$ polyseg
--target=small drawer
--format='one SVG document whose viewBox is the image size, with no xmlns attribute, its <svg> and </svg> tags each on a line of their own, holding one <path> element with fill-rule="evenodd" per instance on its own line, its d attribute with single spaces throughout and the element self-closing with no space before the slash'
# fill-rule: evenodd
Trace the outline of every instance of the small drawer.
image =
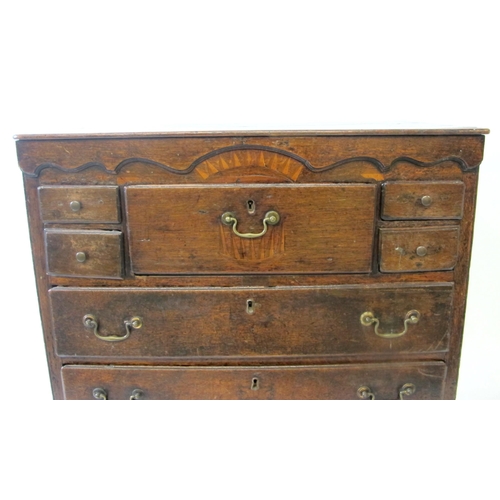
<svg viewBox="0 0 500 500">
<path fill-rule="evenodd" d="M 81 186 L 76 187 L 56 186 L 40 186 L 39 191 L 40 206 L 42 221 L 47 222 L 96 223 L 120 223 L 120 214 L 118 196 L 118 188 L 113 186 L 101 186 L 93 187 Z"/>
<path fill-rule="evenodd" d="M 97 358 L 122 358 L 178 360 L 221 359 L 269 360 L 273 357 L 295 359 L 305 356 L 334 356 L 434 352 L 445 352 L 448 348 L 453 284 L 405 285 L 247 288 L 153 288 L 55 287 L 49 291 L 57 355 L 63 356 L 81 356 Z"/>
<path fill-rule="evenodd" d="M 123 274 L 122 249 L 122 233 L 118 231 L 76 231 L 49 229 L 45 231 L 45 241 L 47 256 L 47 264 L 48 274 L 58 276 L 90 277 L 103 278 L 121 278 Z"/>
<path fill-rule="evenodd" d="M 380 228 L 380 272 L 406 272 L 423 271 L 452 270 L 456 265 L 458 254 L 459 227 L 443 227 L 415 228 Z"/>
<path fill-rule="evenodd" d="M 190 399 L 194 400 L 267 399 L 289 400 L 334 399 L 344 400 L 351 399 L 403 399 L 414 400 L 442 398 L 444 378 L 446 374 L 446 365 L 441 362 L 407 362 L 409 363 L 302 366 L 182 367 L 167 367 L 67 365 L 61 368 L 65 399 L 122 399 Z"/>
<path fill-rule="evenodd" d="M 381 218 L 388 220 L 423 219 L 461 219 L 463 214 L 464 183 L 458 182 L 388 182 L 383 186 L 382 197 L 382 207 Z"/>
</svg>

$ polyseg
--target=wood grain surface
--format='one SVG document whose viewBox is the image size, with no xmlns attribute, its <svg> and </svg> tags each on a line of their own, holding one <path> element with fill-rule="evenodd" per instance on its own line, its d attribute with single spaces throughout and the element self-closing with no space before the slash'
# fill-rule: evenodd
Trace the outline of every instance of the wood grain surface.
<svg viewBox="0 0 500 500">
<path fill-rule="evenodd" d="M 118 198 L 118 188 L 111 186 L 42 186 L 39 188 L 40 210 L 41 216 L 44 222 L 98 223 L 120 223 L 120 216 Z M 81 208 L 75 210 L 69 205 L 73 202 L 77 202 Z"/>
<path fill-rule="evenodd" d="M 399 400 L 401 388 L 410 383 L 415 386 L 415 393 L 404 398 L 411 400 L 442 398 L 446 364 L 438 362 L 407 363 L 350 365 L 290 367 L 206 367 L 131 367 L 65 366 L 62 370 L 65 399 L 93 399 L 93 390 L 100 387 L 107 395 L 108 399 L 129 399 L 133 392 L 139 390 L 141 395 L 140 399 L 196 399 L 200 400 L 217 399 L 278 399 L 282 400 L 341 399 L 360 399 L 358 392 L 361 387 L 368 387 L 376 399 Z"/>
<path fill-rule="evenodd" d="M 54 275 L 82 277 L 92 277 L 121 278 L 123 274 L 122 241 L 122 233 L 118 231 L 80 230 L 45 229 L 45 239 L 47 252 L 48 272 Z M 84 254 L 84 261 L 79 261 L 76 254 Z"/>
<path fill-rule="evenodd" d="M 451 270 L 455 267 L 458 257 L 459 227 L 443 227 L 435 228 L 431 227 L 419 228 L 380 228 L 380 271 L 385 272 L 405 272 L 445 270 Z"/>
<path fill-rule="evenodd" d="M 128 357 L 141 358 L 153 357 L 176 358 L 222 357 L 243 358 L 253 357 L 329 355 L 411 352 L 446 352 L 449 337 L 453 286 L 449 284 L 437 285 L 350 287 L 278 287 L 271 289 L 248 288 L 164 289 L 97 289 L 89 288 L 71 289 L 57 288 L 50 291 L 54 333 L 57 343 L 57 353 L 62 356 Z M 365 312 L 371 312 L 379 319 L 381 333 L 402 332 L 407 312 L 417 309 L 421 317 L 417 324 L 409 326 L 407 333 L 400 338 L 388 339 L 376 335 L 374 327 L 361 324 L 360 317 Z M 83 326 L 83 317 L 92 314 L 99 323 L 99 334 L 124 336 L 126 332 L 124 322 L 137 316 L 142 319 L 143 327 L 133 331 L 128 339 L 118 342 L 108 342 L 98 339 L 92 330 Z"/>
<path fill-rule="evenodd" d="M 397 219 L 460 219 L 463 213 L 464 193 L 464 182 L 388 182 L 383 185 L 382 192 L 382 204 L 381 217 L 386 220 Z"/>
<path fill-rule="evenodd" d="M 125 189 L 132 270 L 135 274 L 190 274 L 291 273 L 368 273 L 371 269 L 376 193 L 376 187 L 370 184 L 328 185 L 259 185 L 240 186 L 228 185 L 194 186 L 132 186 Z M 220 216 L 229 211 L 238 219 L 238 232 L 257 234 L 263 230 L 263 220 L 267 211 L 277 211 L 280 217 L 279 224 L 270 227 L 264 236 L 249 240 L 236 235 L 231 226 L 224 225 Z M 254 212 L 249 214 L 248 202 L 253 202 Z"/>
</svg>

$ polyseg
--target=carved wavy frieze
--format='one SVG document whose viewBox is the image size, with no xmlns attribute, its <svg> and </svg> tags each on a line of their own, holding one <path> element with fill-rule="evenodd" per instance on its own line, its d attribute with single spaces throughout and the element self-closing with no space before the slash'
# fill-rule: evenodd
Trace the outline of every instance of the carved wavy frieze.
<svg viewBox="0 0 500 500">
<path fill-rule="evenodd" d="M 184 169 L 174 168 L 163 163 L 146 158 L 138 157 L 131 157 L 120 162 L 112 168 L 107 168 L 105 164 L 97 161 L 85 163 L 77 167 L 67 168 L 55 163 L 49 162 L 39 164 L 32 174 L 27 175 L 37 177 L 43 169 L 51 168 L 66 172 L 78 172 L 92 168 L 99 168 L 111 174 L 115 174 L 128 165 L 135 163 L 140 163 L 157 167 L 173 174 L 182 175 L 187 175 L 196 171 L 204 179 L 221 171 L 244 166 L 255 166 L 269 168 L 285 175 L 293 180 L 297 180 L 303 168 L 315 173 L 325 172 L 355 162 L 366 162 L 371 164 L 382 173 L 389 172 L 396 164 L 405 162 L 420 168 L 429 168 L 445 162 L 455 162 L 463 172 L 477 169 L 478 165 L 470 166 L 463 158 L 456 156 L 448 156 L 430 162 L 426 162 L 407 156 L 399 156 L 392 160 L 389 164 L 385 164 L 376 158 L 368 156 L 356 156 L 339 160 L 325 166 L 315 167 L 307 160 L 292 152 L 273 147 L 258 145 L 235 145 L 217 149 L 199 157 Z"/>
</svg>

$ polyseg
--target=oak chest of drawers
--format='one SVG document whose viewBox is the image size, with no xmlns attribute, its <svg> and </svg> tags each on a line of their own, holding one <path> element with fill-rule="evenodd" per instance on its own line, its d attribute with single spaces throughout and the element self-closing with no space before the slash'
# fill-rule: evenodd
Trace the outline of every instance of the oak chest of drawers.
<svg viewBox="0 0 500 500">
<path fill-rule="evenodd" d="M 40 307 L 54 397 L 58 399 L 446 399 L 455 398 L 464 317 L 478 171 L 482 159 L 485 129 L 448 130 L 184 133 L 17 137 L 18 160 L 23 171 Z"/>
</svg>

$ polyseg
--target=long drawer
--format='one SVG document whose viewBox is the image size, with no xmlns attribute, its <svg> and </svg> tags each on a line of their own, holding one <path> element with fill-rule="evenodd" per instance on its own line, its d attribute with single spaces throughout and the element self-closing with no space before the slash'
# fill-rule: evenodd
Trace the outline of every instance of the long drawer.
<svg viewBox="0 0 500 500">
<path fill-rule="evenodd" d="M 62 375 L 65 398 L 70 399 L 277 399 L 285 400 L 304 399 L 441 399 L 446 366 L 443 362 L 417 362 L 412 363 L 366 364 L 313 366 L 219 367 L 138 367 L 124 366 L 118 367 L 100 366 L 70 365 L 62 367 Z"/>
<path fill-rule="evenodd" d="M 227 357 L 232 358 L 286 356 L 433 352 L 446 351 L 448 347 L 453 285 L 448 283 L 435 285 L 335 286 L 255 288 L 146 288 L 142 289 L 112 288 L 54 288 L 50 292 L 54 332 L 58 355 L 63 356 L 138 358 L 146 357 L 179 358 Z"/>
</svg>

